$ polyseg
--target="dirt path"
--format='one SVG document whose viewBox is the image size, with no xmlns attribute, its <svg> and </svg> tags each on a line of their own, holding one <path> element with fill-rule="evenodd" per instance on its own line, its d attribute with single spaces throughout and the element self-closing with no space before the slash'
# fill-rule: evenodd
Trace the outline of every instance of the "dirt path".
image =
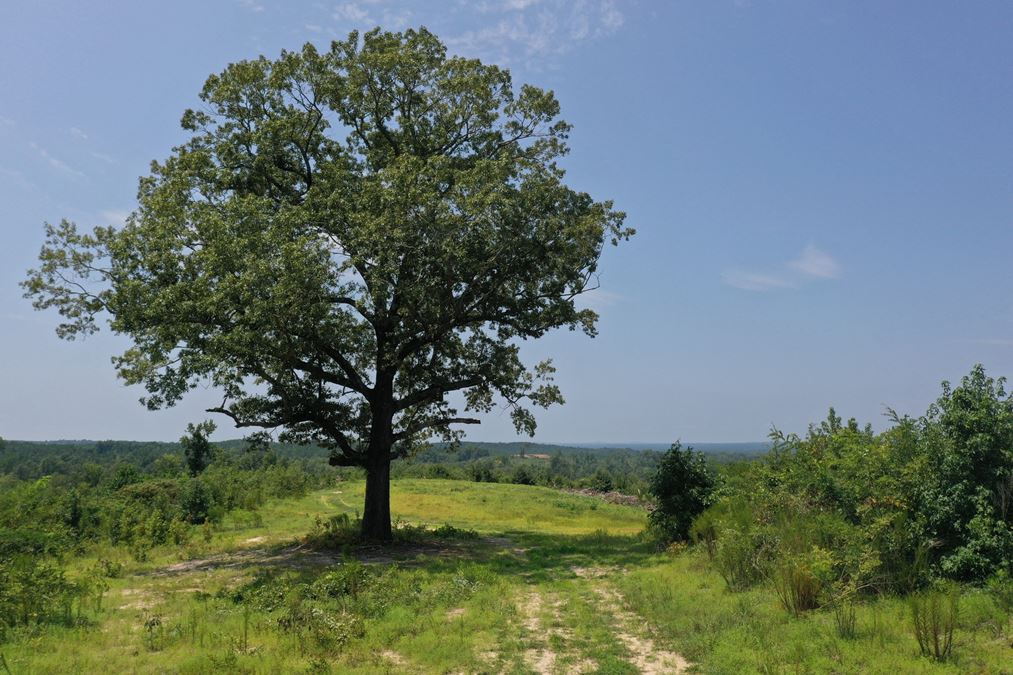
<svg viewBox="0 0 1013 675">
<path fill-rule="evenodd" d="M 625 647 L 630 654 L 632 664 L 644 675 L 657 675 L 686 672 L 692 665 L 679 654 L 659 647 L 650 636 L 651 628 L 644 618 L 625 608 L 624 599 L 619 592 L 607 582 L 605 578 L 620 571 L 612 568 L 598 567 L 575 567 L 571 569 L 577 577 L 587 582 L 597 598 L 599 609 L 613 618 L 613 633 Z"/>
<path fill-rule="evenodd" d="M 652 639 L 643 634 L 645 625 L 643 618 L 623 608 L 623 599 L 618 592 L 611 588 L 598 584 L 593 590 L 599 597 L 604 610 L 611 614 L 615 620 L 614 632 L 630 653 L 632 663 L 645 675 L 659 675 L 663 673 L 681 673 L 687 671 L 691 664 L 682 656 L 674 652 L 658 647 Z"/>
<path fill-rule="evenodd" d="M 624 598 L 607 580 L 608 576 L 617 573 L 617 569 L 601 567 L 573 567 L 577 586 L 590 591 L 592 607 L 603 617 L 616 641 L 621 644 L 627 653 L 627 661 L 643 675 L 677 674 L 685 672 L 692 666 L 684 657 L 659 645 L 652 637 L 652 629 L 643 618 L 626 608 Z M 529 645 L 523 653 L 524 665 L 532 671 L 541 674 L 563 674 L 567 675 L 594 672 L 599 665 L 579 652 L 574 634 L 565 624 L 567 613 L 566 603 L 557 595 L 536 587 L 528 590 L 517 598 L 517 608 L 523 633 Z"/>
<path fill-rule="evenodd" d="M 597 664 L 591 660 L 581 658 L 572 651 L 558 652 L 551 647 L 553 638 L 565 645 L 572 643 L 574 637 L 571 631 L 562 626 L 563 601 L 556 597 L 547 598 L 537 590 L 532 590 L 522 598 L 519 604 L 523 627 L 527 636 L 535 645 L 524 652 L 524 663 L 532 670 L 538 673 L 561 673 L 565 675 L 577 675 L 593 672 L 597 669 Z M 545 627 L 542 618 L 547 611 L 552 624 Z"/>
</svg>

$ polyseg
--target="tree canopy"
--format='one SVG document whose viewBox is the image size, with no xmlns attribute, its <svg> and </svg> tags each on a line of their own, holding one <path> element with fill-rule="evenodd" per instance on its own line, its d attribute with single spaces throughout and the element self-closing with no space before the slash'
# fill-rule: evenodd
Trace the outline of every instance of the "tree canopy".
<svg viewBox="0 0 1013 675">
<path fill-rule="evenodd" d="M 69 339 L 95 332 L 101 317 L 133 343 L 114 363 L 125 382 L 144 385 L 149 409 L 171 406 L 196 386 L 211 383 L 224 397 L 209 411 L 227 416 L 239 427 L 282 429 L 287 439 L 330 447 L 333 463 L 367 469 L 364 535 L 389 538 L 389 463 L 434 435 L 454 439 L 459 424 L 478 423 L 472 415 L 506 403 L 518 431 L 534 433 L 533 407 L 563 402 L 549 361 L 527 367 L 520 358 L 519 343 L 561 326 L 595 335 L 596 313 L 575 304 L 575 298 L 594 287 L 601 250 L 633 234 L 612 204 L 567 187 L 558 159 L 567 152 L 568 124 L 560 119 L 555 95 L 527 84 L 515 89 L 509 71 L 476 60 L 449 56 L 440 40 L 424 28 L 396 34 L 377 29 L 333 43 L 327 52 L 312 47 L 234 64 L 206 80 L 199 110 L 186 110 L 181 123 L 189 138 L 139 182 L 138 207 L 123 228 L 99 227 L 87 234 L 68 221 L 46 226 L 46 244 L 23 286 L 37 309 L 56 307 L 65 319 L 57 333 Z"/>
</svg>

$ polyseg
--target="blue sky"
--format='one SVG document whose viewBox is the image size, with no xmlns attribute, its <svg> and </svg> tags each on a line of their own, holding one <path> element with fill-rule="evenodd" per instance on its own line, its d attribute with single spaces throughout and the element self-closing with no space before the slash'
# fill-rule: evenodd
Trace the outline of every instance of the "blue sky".
<svg viewBox="0 0 1013 675">
<path fill-rule="evenodd" d="M 696 2 L 505 0 L 474 2 L 310 2 L 238 0 L 154 2 L 41 0 L 0 6 L 0 383 L 0 436 L 23 439 L 82 438 L 175 439 L 215 396 L 202 390 L 177 409 L 149 413 L 136 402 L 142 392 L 117 382 L 108 358 L 126 343 L 109 333 L 69 344 L 54 337 L 55 315 L 33 312 L 17 286 L 41 245 L 43 222 L 68 217 L 83 225 L 117 223 L 133 208 L 137 177 L 182 139 L 177 122 L 208 76 L 231 62 L 312 42 L 323 45 L 355 28 L 428 26 L 456 52 L 508 65 L 517 81 L 554 89 L 574 130 L 567 165 L 570 185 L 616 201 L 639 234 L 603 259 L 602 290 L 589 300 L 602 314 L 598 339 L 563 331 L 525 349 L 531 360 L 553 355 L 567 404 L 541 414 L 538 441 L 738 441 L 763 439 L 771 424 L 794 432 L 823 417 L 828 406 L 882 428 L 884 405 L 918 415 L 937 394 L 940 380 L 957 379 L 979 361 L 996 376 L 1013 370 L 1013 2 L 814 2 L 739 0 Z M 506 414 L 493 413 L 468 438 L 510 441 L 514 436 Z M 220 421 L 219 438 L 240 435 Z"/>
</svg>

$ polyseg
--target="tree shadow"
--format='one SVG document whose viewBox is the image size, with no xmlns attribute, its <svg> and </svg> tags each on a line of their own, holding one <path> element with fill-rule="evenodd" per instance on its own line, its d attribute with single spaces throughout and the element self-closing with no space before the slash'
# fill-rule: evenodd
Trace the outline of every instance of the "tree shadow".
<svg viewBox="0 0 1013 675">
<path fill-rule="evenodd" d="M 619 535 L 600 533 L 576 535 L 544 534 L 519 531 L 508 531 L 489 535 L 470 535 L 462 537 L 428 537 L 423 535 L 384 544 L 348 543 L 332 547 L 297 541 L 266 548 L 245 549 L 182 562 L 147 572 L 140 576 L 170 577 L 223 569 L 242 571 L 251 569 L 268 572 L 296 571 L 310 576 L 325 572 L 338 565 L 353 561 L 368 565 L 395 565 L 401 567 L 420 568 L 435 573 L 453 574 L 468 566 L 478 566 L 493 574 L 522 579 L 534 583 L 573 577 L 583 569 L 635 567 L 658 552 L 656 546 L 645 535 Z"/>
</svg>

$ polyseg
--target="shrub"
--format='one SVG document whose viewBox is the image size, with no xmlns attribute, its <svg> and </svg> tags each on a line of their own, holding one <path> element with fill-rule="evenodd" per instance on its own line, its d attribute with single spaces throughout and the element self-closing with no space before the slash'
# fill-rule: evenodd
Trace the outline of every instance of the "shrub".
<svg viewBox="0 0 1013 675">
<path fill-rule="evenodd" d="M 830 573 L 832 562 L 831 553 L 814 546 L 811 551 L 803 554 L 786 554 L 774 566 L 772 576 L 775 591 L 784 608 L 796 617 L 820 606 L 820 599 L 826 587 L 826 580 Z"/>
<path fill-rule="evenodd" d="M 717 570 L 730 590 L 735 591 L 745 590 L 764 578 L 764 550 L 753 533 L 730 528 L 722 531 L 716 541 L 714 563 Z"/>
<path fill-rule="evenodd" d="M 490 464 L 486 462 L 473 462 L 469 467 L 471 478 L 474 482 L 480 482 L 493 483 L 498 482 Z"/>
<path fill-rule="evenodd" d="M 46 623 L 59 623 L 70 625 L 74 622 L 73 607 L 75 600 L 80 605 L 81 598 L 88 594 L 88 589 L 67 579 L 62 569 L 52 564 L 41 562 L 30 556 L 20 556 L 16 558 L 0 558 L 0 641 L 4 638 L 7 629 L 19 626 L 28 626 Z"/>
<path fill-rule="evenodd" d="M 959 590 L 955 585 L 941 590 L 935 589 L 912 595 L 909 599 L 911 610 L 913 632 L 922 655 L 931 657 L 939 661 L 946 660 L 951 654 L 953 633 L 959 611 Z"/>
<path fill-rule="evenodd" d="M 604 493 L 611 492 L 615 489 L 615 486 L 612 477 L 608 472 L 601 468 L 599 468 L 591 479 L 590 486 L 595 491 Z"/>
<path fill-rule="evenodd" d="M 202 524 L 208 521 L 214 505 L 214 499 L 210 489 L 202 480 L 194 478 L 186 482 L 180 497 L 180 506 L 182 510 L 184 519 L 188 522 L 194 524 Z"/>
<path fill-rule="evenodd" d="M 688 540 L 693 520 L 712 504 L 716 487 L 716 479 L 709 469 L 702 454 L 688 448 L 684 450 L 679 443 L 674 443 L 661 459 L 659 466 L 651 481 L 649 490 L 657 503 L 655 510 L 650 515 L 650 521 L 653 531 L 665 542 Z"/>
<path fill-rule="evenodd" d="M 372 571 L 360 562 L 353 560 L 349 560 L 317 578 L 313 583 L 309 592 L 311 597 L 326 598 L 335 598 L 346 596 L 357 598 L 361 590 L 365 589 L 374 575 Z"/>
<path fill-rule="evenodd" d="M 512 477 L 511 482 L 515 484 L 526 485 L 534 485 L 536 484 L 534 476 L 528 468 L 523 465 L 518 465 L 514 471 Z"/>
</svg>

